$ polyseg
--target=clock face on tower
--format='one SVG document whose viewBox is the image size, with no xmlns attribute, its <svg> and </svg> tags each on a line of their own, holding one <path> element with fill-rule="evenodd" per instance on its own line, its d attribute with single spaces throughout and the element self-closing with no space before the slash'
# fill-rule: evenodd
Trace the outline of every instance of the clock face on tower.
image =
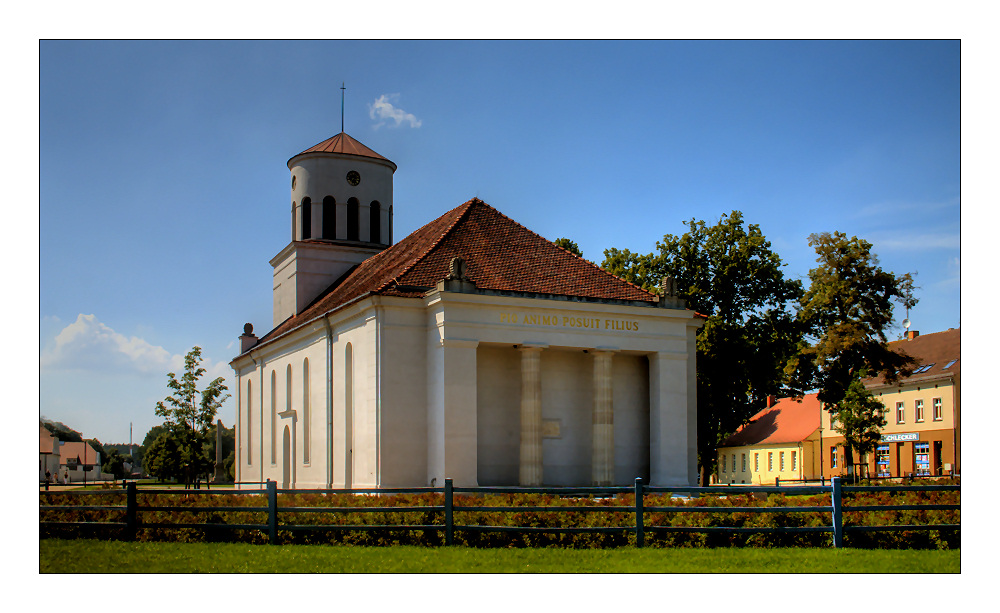
<svg viewBox="0 0 1000 613">
<path fill-rule="evenodd" d="M 357 186 L 360 182 L 361 178 L 359 173 L 353 170 L 348 172 L 346 177 L 349 184 L 353 186 Z"/>
</svg>

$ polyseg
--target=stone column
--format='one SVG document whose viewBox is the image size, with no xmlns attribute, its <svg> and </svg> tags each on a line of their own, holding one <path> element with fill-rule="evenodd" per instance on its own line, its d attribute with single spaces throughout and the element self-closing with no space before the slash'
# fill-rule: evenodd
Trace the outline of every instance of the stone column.
<svg viewBox="0 0 1000 613">
<path fill-rule="evenodd" d="M 542 444 L 542 418 L 540 364 L 541 347 L 521 347 L 521 422 L 519 480 L 520 486 L 541 486 L 543 481 Z"/>
<path fill-rule="evenodd" d="M 592 420 L 593 433 L 592 438 L 592 481 L 594 486 L 610 486 L 614 482 L 614 434 L 613 411 L 612 359 L 613 353 L 609 351 L 594 351 L 593 390 L 594 390 Z"/>
</svg>

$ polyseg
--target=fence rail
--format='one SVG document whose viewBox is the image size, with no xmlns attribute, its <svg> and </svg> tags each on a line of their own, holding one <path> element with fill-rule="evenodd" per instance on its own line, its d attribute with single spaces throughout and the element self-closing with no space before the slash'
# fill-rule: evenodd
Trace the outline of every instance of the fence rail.
<svg viewBox="0 0 1000 613">
<path fill-rule="evenodd" d="M 40 513 L 62 511 L 109 511 L 122 514 L 120 521 L 40 521 L 40 527 L 107 527 L 120 529 L 120 538 L 133 541 L 139 528 L 234 530 L 255 530 L 267 533 L 269 543 L 278 544 L 278 532 L 337 531 L 443 531 L 445 545 L 453 545 L 455 532 L 506 532 L 563 534 L 584 533 L 613 533 L 634 534 L 636 547 L 643 547 L 646 533 L 830 533 L 833 547 L 844 547 L 844 532 L 960 530 L 960 524 L 916 524 L 869 526 L 844 524 L 844 513 L 875 511 L 927 511 L 960 510 L 961 504 L 844 505 L 843 494 L 870 492 L 961 492 L 959 485 L 843 486 L 837 477 L 827 486 L 773 486 L 651 487 L 636 478 L 634 487 L 455 487 L 451 479 L 446 479 L 443 487 L 330 490 L 278 490 L 276 482 L 266 481 L 260 489 L 197 490 L 187 489 L 138 489 L 135 482 L 127 482 L 123 490 L 40 492 L 42 498 L 53 495 L 125 497 L 124 504 L 39 505 Z M 646 517 L 655 514 L 695 513 L 809 513 L 830 514 L 830 523 L 825 526 L 738 527 L 734 526 L 668 526 L 647 524 Z M 634 516 L 628 526 L 504 526 L 455 523 L 456 512 L 553 513 L 623 513 Z M 830 495 L 830 506 L 644 506 L 645 496 L 658 493 L 705 495 L 748 494 Z M 416 506 L 278 506 L 278 494 L 443 494 L 443 504 Z M 592 503 L 595 498 L 634 494 L 632 506 L 582 504 L 499 506 L 455 505 L 455 493 L 478 494 L 555 494 L 563 498 L 583 498 Z M 278 523 L 278 517 L 320 513 L 427 513 L 443 515 L 441 524 L 355 524 L 317 525 Z M 238 495 L 262 502 L 258 506 L 144 506 L 136 503 L 139 490 L 144 494 L 171 495 Z M 156 511 L 203 513 L 234 512 L 261 514 L 262 523 L 220 523 L 142 522 L 139 515 Z"/>
</svg>

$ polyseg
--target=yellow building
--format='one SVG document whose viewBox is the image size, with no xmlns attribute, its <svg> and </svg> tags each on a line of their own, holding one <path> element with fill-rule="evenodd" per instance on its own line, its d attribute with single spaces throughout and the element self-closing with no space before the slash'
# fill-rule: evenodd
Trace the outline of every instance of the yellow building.
<svg viewBox="0 0 1000 613">
<path fill-rule="evenodd" d="M 815 394 L 809 394 L 800 399 L 788 398 L 769 402 L 770 406 L 754 416 L 751 421 L 723 442 L 718 451 L 718 468 L 715 481 L 724 484 L 747 484 L 766 485 L 775 483 L 776 479 L 787 480 L 818 479 L 821 471 L 820 456 L 822 448 L 820 438 L 820 403 Z"/>
<path fill-rule="evenodd" d="M 913 374 L 893 384 L 886 384 L 880 377 L 866 381 L 866 386 L 885 406 L 886 425 L 883 429 L 882 439 L 872 456 L 855 460 L 867 467 L 867 476 L 895 478 L 911 475 L 942 476 L 960 474 L 961 451 L 960 372 L 960 328 L 947 331 L 920 336 L 918 332 L 909 332 L 906 339 L 890 343 L 890 348 L 913 357 L 918 362 Z M 847 470 L 842 436 L 833 429 L 828 411 L 824 410 L 814 393 L 800 399 L 788 398 L 773 402 L 722 443 L 718 451 L 718 468 L 714 478 L 721 484 L 773 484 L 776 480 L 817 480 L 845 474 Z"/>
</svg>

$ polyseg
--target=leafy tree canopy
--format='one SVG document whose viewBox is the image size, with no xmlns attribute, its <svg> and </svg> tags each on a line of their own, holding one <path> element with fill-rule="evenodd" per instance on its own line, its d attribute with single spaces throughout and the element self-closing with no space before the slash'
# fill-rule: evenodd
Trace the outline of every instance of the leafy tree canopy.
<svg viewBox="0 0 1000 613">
<path fill-rule="evenodd" d="M 913 359 L 888 349 L 886 334 L 893 322 L 893 302 L 900 302 L 909 309 L 916 304 L 912 274 L 896 275 L 881 268 L 869 242 L 840 232 L 830 233 L 811 234 L 808 243 L 816 249 L 818 266 L 809 271 L 810 287 L 801 298 L 798 319 L 805 333 L 798 352 L 787 364 L 786 373 L 796 390 L 818 389 L 819 400 L 828 405 L 835 405 L 843 399 L 851 383 L 862 373 L 882 376 L 889 384 L 912 372 Z"/>
<path fill-rule="evenodd" d="M 881 430 L 886 424 L 885 405 L 868 391 L 858 374 L 850 383 L 842 399 L 837 403 L 828 407 L 833 425 L 833 429 L 845 438 L 846 455 L 848 468 L 854 464 L 852 450 L 857 451 L 862 458 L 874 451 L 881 438 Z"/>
<path fill-rule="evenodd" d="M 579 248 L 577 243 L 567 238 L 557 238 L 553 243 L 573 253 L 582 258 L 583 256 L 582 252 Z"/>
<path fill-rule="evenodd" d="M 214 466 L 214 457 L 209 456 L 210 445 L 214 444 L 213 423 L 219 407 L 229 396 L 222 376 L 213 380 L 202 390 L 198 390 L 198 380 L 207 372 L 201 366 L 201 349 L 196 346 L 185 356 L 185 371 L 179 380 L 174 373 L 168 373 L 168 386 L 174 393 L 156 404 L 156 414 L 164 419 L 165 432 L 158 434 L 143 455 L 143 467 L 149 474 L 162 478 L 184 479 L 187 483 L 197 476 L 211 474 Z"/>
</svg>

